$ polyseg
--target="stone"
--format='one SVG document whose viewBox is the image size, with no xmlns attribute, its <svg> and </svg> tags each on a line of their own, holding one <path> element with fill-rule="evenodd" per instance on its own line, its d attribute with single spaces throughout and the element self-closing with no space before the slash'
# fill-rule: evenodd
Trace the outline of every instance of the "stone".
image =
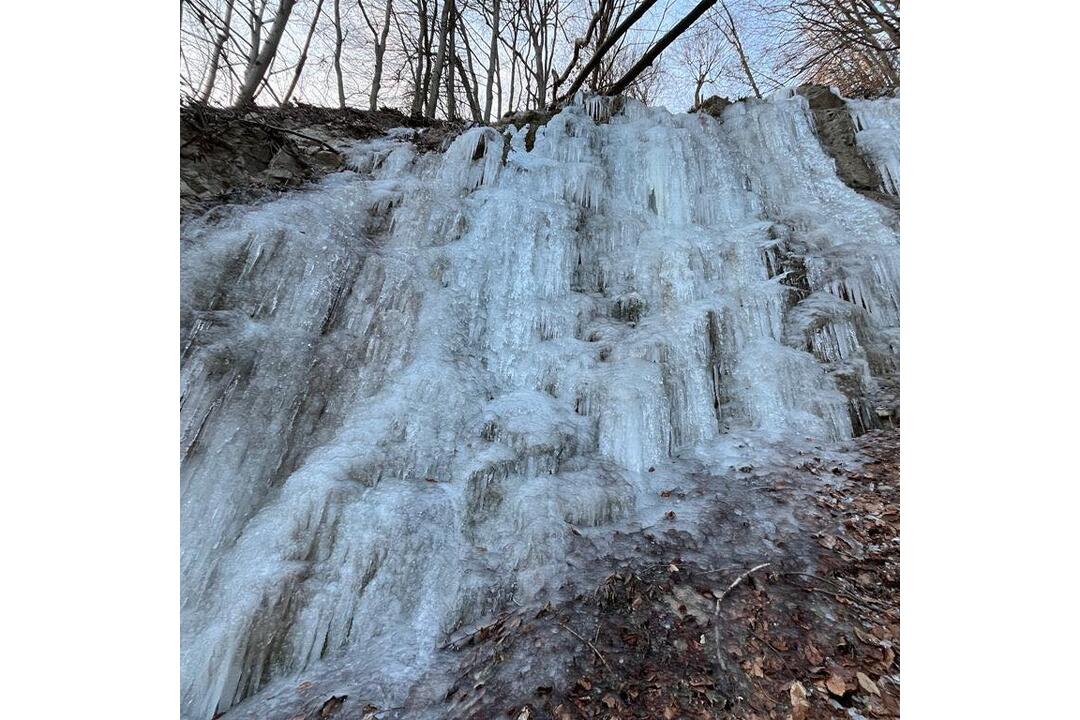
<svg viewBox="0 0 1080 720">
<path fill-rule="evenodd" d="M 291 184 L 299 183 L 303 175 L 303 168 L 299 161 L 287 147 L 282 147 L 274 156 L 267 169 L 267 174 L 271 179 Z"/>
<path fill-rule="evenodd" d="M 699 112 L 703 112 L 720 119 L 722 113 L 725 108 L 732 104 L 730 100 L 724 97 L 717 95 L 713 95 L 702 102 L 698 109 Z"/>
</svg>

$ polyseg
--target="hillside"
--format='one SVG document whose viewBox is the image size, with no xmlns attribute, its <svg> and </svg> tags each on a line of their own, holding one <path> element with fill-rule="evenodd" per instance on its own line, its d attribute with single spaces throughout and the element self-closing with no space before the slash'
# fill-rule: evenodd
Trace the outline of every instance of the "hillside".
<svg viewBox="0 0 1080 720">
<path fill-rule="evenodd" d="M 184 718 L 447 717 L 898 717 L 899 99 L 846 101 L 822 87 L 809 87 L 682 114 L 606 97 L 493 126 L 417 122 L 398 114 L 307 110 L 187 114 L 182 120 L 182 689 Z"/>
</svg>

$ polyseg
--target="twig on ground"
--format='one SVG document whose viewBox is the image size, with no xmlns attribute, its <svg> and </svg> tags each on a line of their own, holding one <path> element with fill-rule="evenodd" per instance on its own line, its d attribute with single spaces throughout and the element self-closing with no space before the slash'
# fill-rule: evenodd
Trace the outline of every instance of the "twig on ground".
<svg viewBox="0 0 1080 720">
<path fill-rule="evenodd" d="M 771 565 L 771 562 L 766 562 L 753 567 L 740 575 L 717 597 L 716 602 L 714 616 L 714 636 L 718 666 L 723 669 L 727 666 L 722 657 L 722 651 L 720 639 L 720 620 L 719 615 L 722 600 L 747 578 L 755 572 Z"/>
<path fill-rule="evenodd" d="M 810 578 L 828 584 L 837 590 L 845 597 L 857 603 L 869 606 L 880 611 L 886 611 L 894 609 L 881 602 L 870 598 L 857 595 L 835 582 L 823 577 L 809 573 L 797 572 L 785 572 L 780 575 L 789 575 Z"/>
<path fill-rule="evenodd" d="M 726 596 L 753 573 L 771 565 L 771 562 L 767 562 L 758 565 L 748 570 L 737 577 L 721 594 L 716 600 L 716 614 L 718 614 L 721 602 Z"/>
<path fill-rule="evenodd" d="M 738 569 L 740 566 L 727 566 L 729 567 L 716 568 L 703 571 L 697 574 L 702 575 L 710 575 L 720 573 L 730 572 Z"/>
<path fill-rule="evenodd" d="M 506 621 L 512 616 L 513 612 L 508 610 L 498 615 L 490 622 L 459 638 L 449 640 L 438 649 L 460 649 L 458 646 L 466 642 L 485 631 L 498 625 Z"/>
<path fill-rule="evenodd" d="M 579 634 L 563 621 L 556 618 L 561 626 L 581 641 L 586 643 L 589 647 L 596 655 L 610 672 L 612 669 L 604 657 L 591 641 Z"/>
</svg>

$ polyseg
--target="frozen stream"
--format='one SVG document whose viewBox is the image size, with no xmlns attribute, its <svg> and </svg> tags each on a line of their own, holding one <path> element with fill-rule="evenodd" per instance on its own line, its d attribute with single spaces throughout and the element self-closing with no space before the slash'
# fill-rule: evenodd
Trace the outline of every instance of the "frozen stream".
<svg viewBox="0 0 1080 720">
<path fill-rule="evenodd" d="M 405 133 L 355 145 L 351 160 L 362 171 L 333 174 L 311 189 L 230 213 L 222 222 L 186 225 L 182 239 L 182 704 L 187 720 L 208 720 L 278 679 L 295 678 L 320 663 L 345 663 L 383 689 L 385 706 L 399 702 L 451 631 L 511 602 L 529 602 L 557 586 L 566 571 L 567 522 L 599 536 L 614 522 L 655 522 L 648 467 L 725 458 L 735 437 L 772 442 L 835 442 L 873 426 L 898 371 L 898 241 L 896 213 L 844 186 L 815 136 L 804 98 L 784 92 L 764 102 L 744 101 L 726 108 L 721 122 L 707 115 L 676 115 L 632 103 L 609 119 L 604 99 L 568 108 L 539 130 L 530 152 L 522 129 L 508 141 L 492 127 L 468 130 L 443 154 L 418 155 Z M 860 145 L 889 176 L 882 187 L 898 190 L 898 100 L 859 104 Z"/>
</svg>

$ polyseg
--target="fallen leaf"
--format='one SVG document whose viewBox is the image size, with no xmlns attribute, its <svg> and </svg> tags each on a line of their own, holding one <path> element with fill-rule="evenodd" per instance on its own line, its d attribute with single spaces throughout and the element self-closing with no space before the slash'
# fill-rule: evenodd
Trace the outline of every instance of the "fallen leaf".
<svg viewBox="0 0 1080 720">
<path fill-rule="evenodd" d="M 876 683 L 870 679 L 867 675 L 862 672 L 856 672 L 856 678 L 860 686 L 866 691 L 876 696 L 880 696 L 880 691 Z"/>
<path fill-rule="evenodd" d="M 342 696 L 331 696 L 320 708 L 319 713 L 320 717 L 325 718 L 330 716 L 338 711 L 344 703 L 348 696 L 344 695 Z"/>
<path fill-rule="evenodd" d="M 516 720 L 531 720 L 532 716 L 531 710 L 528 706 L 524 706 L 520 712 L 517 716 Z"/>
<path fill-rule="evenodd" d="M 804 720 L 810 707 L 807 697 L 807 693 L 805 687 L 797 681 L 792 683 L 789 692 L 790 701 L 792 706 L 791 720 Z"/>
<path fill-rule="evenodd" d="M 855 626 L 854 631 L 859 640 L 870 645 L 877 645 L 881 642 L 877 638 L 861 630 Z"/>
<path fill-rule="evenodd" d="M 825 683 L 828 690 L 831 694 L 837 697 L 843 697 L 847 690 L 846 683 L 842 677 L 834 673 L 829 676 Z"/>
</svg>

